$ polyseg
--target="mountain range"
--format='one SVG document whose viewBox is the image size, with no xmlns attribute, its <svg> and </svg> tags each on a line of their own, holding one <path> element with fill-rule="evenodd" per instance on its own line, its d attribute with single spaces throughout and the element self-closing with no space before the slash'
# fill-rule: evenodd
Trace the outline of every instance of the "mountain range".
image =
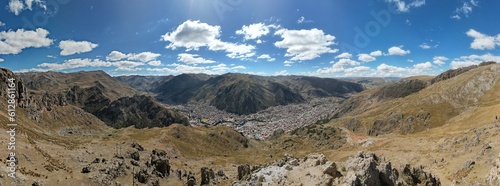
<svg viewBox="0 0 500 186">
<path fill-rule="evenodd" d="M 345 97 L 360 92 L 365 88 L 360 84 L 329 78 L 322 78 L 302 76 L 291 76 L 271 77 L 230 73 L 216 76 L 201 74 L 183 74 L 173 77 L 169 76 L 163 77 L 156 77 L 157 81 L 149 83 L 151 91 L 156 94 L 156 99 L 167 104 L 206 104 L 214 106 L 218 109 L 237 114 L 251 114 L 274 106 L 305 102 L 317 97 Z M 155 79 L 146 76 L 142 77 L 138 76 L 131 77 L 116 77 L 116 79 L 143 90 L 137 82 L 143 82 Z"/>
<path fill-rule="evenodd" d="M 44 72 L 16 74 L 7 69 L 0 69 L 1 107 L 7 108 L 7 78 L 16 78 L 17 123 L 16 136 L 19 179 L 14 180 L 7 176 L 5 163 L 0 165 L 0 184 L 5 185 L 53 185 L 62 184 L 106 185 L 186 185 L 194 183 L 208 185 L 293 185 L 298 184 L 353 185 L 387 184 L 418 185 L 494 185 L 500 183 L 498 173 L 500 146 L 500 81 L 500 64 L 489 62 L 480 65 L 451 70 L 436 76 L 420 76 L 388 81 L 379 79 L 344 81 L 334 79 L 299 76 L 286 76 L 270 77 L 241 74 L 208 75 L 200 74 L 186 74 L 160 77 L 142 76 L 112 77 L 102 71 L 68 73 Z M 219 109 L 243 114 L 267 108 L 276 109 L 271 112 L 286 115 L 290 105 L 311 104 L 311 109 L 331 97 L 335 97 L 329 118 L 319 118 L 322 122 L 310 123 L 289 132 L 277 129 L 269 139 L 254 139 L 241 133 L 241 123 L 234 126 L 193 126 L 188 122 L 190 118 L 171 108 L 181 107 L 185 104 L 211 105 Z M 9 117 L 6 112 L 0 112 L 0 123 L 9 123 Z M 0 141 L 9 141 L 8 135 L 0 135 Z M 0 125 L 1 131 L 9 131 L 8 125 Z M 272 130 L 273 126 L 257 125 L 267 129 Z M 280 120 L 272 124 L 288 125 Z M 384 82 L 373 88 L 374 82 Z M 264 125 L 268 118 L 262 118 Z"/>
</svg>

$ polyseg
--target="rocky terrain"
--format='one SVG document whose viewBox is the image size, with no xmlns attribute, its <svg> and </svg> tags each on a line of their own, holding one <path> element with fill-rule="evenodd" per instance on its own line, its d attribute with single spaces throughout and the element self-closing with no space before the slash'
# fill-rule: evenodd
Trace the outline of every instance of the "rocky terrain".
<svg viewBox="0 0 500 186">
<path fill-rule="evenodd" d="M 7 108 L 7 84 L 9 76 L 16 78 L 17 123 L 16 134 L 16 179 L 10 178 L 7 161 L 10 157 L 6 154 L 0 160 L 0 185 L 213 185 L 437 185 L 499 185 L 500 124 L 499 65 L 495 64 L 483 65 L 432 84 L 429 77 L 416 77 L 403 79 L 397 83 L 385 85 L 367 90 L 355 95 L 345 94 L 340 97 L 308 90 L 296 93 L 305 99 L 305 103 L 274 106 L 249 115 L 238 115 L 222 111 L 212 106 L 203 107 L 179 105 L 165 105 L 99 72 L 62 74 L 50 72 L 30 75 L 44 79 L 59 77 L 66 80 L 48 80 L 41 84 L 34 80 L 26 80 L 6 69 L 0 70 L 0 107 Z M 0 111 L 0 134 L 8 134 L 9 114 Z M 7 135 L 0 135 L 0 143 L 6 144 L 12 139 Z M 279 83 L 293 92 L 295 86 Z M 309 90 L 313 83 L 304 83 L 304 88 Z M 119 86 L 124 92 L 113 91 L 115 85 Z M 62 88 L 44 89 L 58 86 L 52 83 L 61 84 Z M 266 138 L 258 138 L 255 134 L 265 134 Z M 81 81 L 70 76 L 85 77 Z M 314 86 L 326 92 L 319 84 Z M 214 77 L 205 77 L 204 82 Z"/>
</svg>

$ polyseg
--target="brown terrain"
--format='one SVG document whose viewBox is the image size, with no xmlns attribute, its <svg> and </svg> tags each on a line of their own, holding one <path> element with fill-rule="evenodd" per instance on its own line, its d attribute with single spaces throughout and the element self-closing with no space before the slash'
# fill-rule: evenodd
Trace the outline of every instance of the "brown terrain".
<svg viewBox="0 0 500 186">
<path fill-rule="evenodd" d="M 83 72 L 67 74 L 50 72 L 21 74 L 17 75 L 6 69 L 0 70 L 0 107 L 6 108 L 0 114 L 0 144 L 8 144 L 9 116 L 7 112 L 8 98 L 8 77 L 16 78 L 16 152 L 17 163 L 15 180 L 9 176 L 8 164 L 0 164 L 0 185 L 214 185 L 499 185 L 500 159 L 500 64 L 483 64 L 478 66 L 449 71 L 435 77 L 415 77 L 375 87 L 341 100 L 336 108 L 331 108 L 331 117 L 325 122 L 312 123 L 288 132 L 276 130 L 269 139 L 256 139 L 243 135 L 234 128 L 226 126 L 189 125 L 186 116 L 165 107 L 161 103 L 102 72 Z M 3 163 L 10 158 L 4 146 L 0 158 Z"/>
</svg>

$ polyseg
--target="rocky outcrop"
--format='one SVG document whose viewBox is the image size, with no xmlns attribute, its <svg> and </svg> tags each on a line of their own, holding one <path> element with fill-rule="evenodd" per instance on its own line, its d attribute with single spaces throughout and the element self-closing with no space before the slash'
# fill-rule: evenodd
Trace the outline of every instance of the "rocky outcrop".
<svg viewBox="0 0 500 186">
<path fill-rule="evenodd" d="M 214 171 L 213 170 L 208 168 L 209 167 L 202 167 L 201 170 L 201 185 L 205 185 L 214 184 L 214 186 L 217 182 Z"/>
<path fill-rule="evenodd" d="M 251 172 L 250 171 L 250 166 L 248 165 L 242 165 L 238 166 L 238 180 L 242 180 L 246 178 L 247 178 L 248 174 L 249 176 Z"/>
<path fill-rule="evenodd" d="M 289 156 L 271 163 L 258 166 L 250 175 L 250 179 L 241 181 L 235 184 L 236 186 L 259 185 L 346 185 L 359 186 L 363 185 L 378 186 L 420 185 L 431 186 L 436 186 L 441 185 L 439 179 L 424 170 L 422 166 L 413 169 L 409 164 L 399 168 L 393 168 L 391 162 L 387 162 L 378 157 L 374 153 L 370 153 L 359 152 L 356 156 L 349 158 L 346 162 L 338 164 L 327 160 L 323 154 L 311 154 L 303 158 L 297 158 Z M 341 166 L 341 170 L 337 169 Z"/>
<path fill-rule="evenodd" d="M 444 72 L 437 76 L 431 80 L 431 84 L 432 84 L 452 78 L 468 71 L 479 67 L 489 65 L 496 64 L 496 62 L 491 62 L 484 62 L 478 65 L 473 65 L 456 69 L 452 69 Z"/>
<path fill-rule="evenodd" d="M 486 179 L 486 183 L 489 185 L 494 186 L 500 186 L 500 153 L 499 156 L 497 160 L 496 160 L 494 165 L 491 169 Z"/>
</svg>

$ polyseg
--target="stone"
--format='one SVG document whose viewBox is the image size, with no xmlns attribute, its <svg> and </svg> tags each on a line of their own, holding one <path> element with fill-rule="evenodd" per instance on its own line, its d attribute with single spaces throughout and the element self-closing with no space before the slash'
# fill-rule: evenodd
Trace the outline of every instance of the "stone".
<svg viewBox="0 0 500 186">
<path fill-rule="evenodd" d="M 201 185 L 209 185 L 207 184 L 213 183 L 215 184 L 217 182 L 215 176 L 215 174 L 213 170 L 206 167 L 202 167 L 201 170 Z"/>
<path fill-rule="evenodd" d="M 238 180 L 243 180 L 243 179 L 248 177 L 251 174 L 250 167 L 249 165 L 241 165 L 239 166 L 238 167 Z"/>
</svg>

